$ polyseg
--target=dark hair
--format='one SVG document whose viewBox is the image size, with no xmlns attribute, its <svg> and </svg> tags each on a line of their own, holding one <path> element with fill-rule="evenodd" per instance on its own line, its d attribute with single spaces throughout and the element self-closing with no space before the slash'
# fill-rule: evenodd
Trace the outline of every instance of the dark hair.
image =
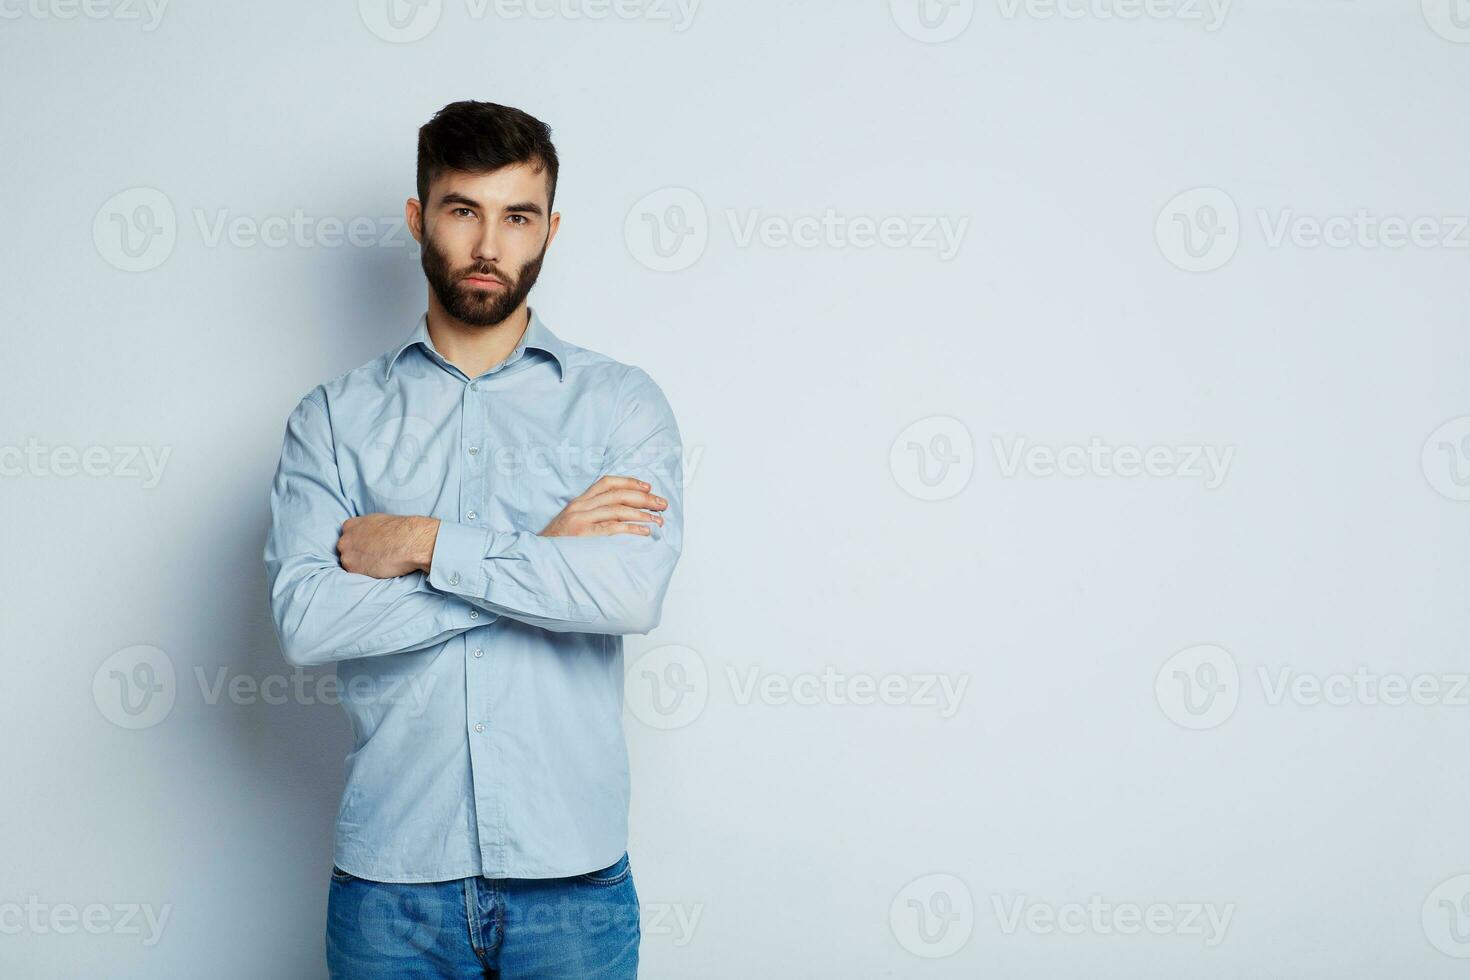
<svg viewBox="0 0 1470 980">
<path fill-rule="evenodd" d="M 553 209 L 559 164 L 550 129 L 546 124 L 521 110 L 489 102 L 459 101 L 444 106 L 418 131 L 417 184 L 418 198 L 426 209 L 429 205 L 428 192 L 433 179 L 448 170 L 483 173 L 518 164 L 530 164 L 535 172 L 547 172 L 548 216 Z"/>
</svg>

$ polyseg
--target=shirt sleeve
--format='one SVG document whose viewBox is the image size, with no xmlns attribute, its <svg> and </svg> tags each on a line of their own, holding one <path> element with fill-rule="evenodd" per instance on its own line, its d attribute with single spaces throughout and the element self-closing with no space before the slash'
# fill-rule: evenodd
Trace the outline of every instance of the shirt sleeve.
<svg viewBox="0 0 1470 980">
<path fill-rule="evenodd" d="M 647 482 L 654 493 L 668 500 L 663 525 L 649 524 L 652 533 L 545 537 L 527 530 L 498 530 L 445 521 L 440 523 L 428 579 L 434 588 L 497 614 L 552 631 L 621 634 L 647 634 L 659 624 L 663 601 L 682 548 L 683 502 L 682 444 L 675 417 L 662 391 L 642 369 L 632 366 L 621 385 L 603 467 L 596 478 L 607 475 L 630 476 Z"/>
<path fill-rule="evenodd" d="M 336 548 L 343 522 L 354 514 L 354 508 L 341 487 L 324 392 L 319 386 L 301 400 L 288 419 L 282 451 L 270 494 L 270 522 L 264 554 L 272 616 L 285 659 L 294 666 L 316 665 L 351 658 L 392 654 L 425 648 L 492 621 L 471 609 L 429 586 L 422 572 L 385 580 L 346 571 L 340 565 Z"/>
</svg>

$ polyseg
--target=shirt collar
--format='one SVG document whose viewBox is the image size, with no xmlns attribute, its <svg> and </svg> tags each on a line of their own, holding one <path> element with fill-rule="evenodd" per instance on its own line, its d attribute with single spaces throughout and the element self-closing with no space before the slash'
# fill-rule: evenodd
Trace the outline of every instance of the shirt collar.
<svg viewBox="0 0 1470 980">
<path fill-rule="evenodd" d="M 546 326 L 533 307 L 528 307 L 529 323 L 521 339 L 519 347 L 538 349 L 550 354 L 557 364 L 561 381 L 565 380 L 567 368 L 567 352 L 564 343 Z M 427 352 L 438 353 L 434 350 L 428 329 L 426 312 L 421 314 L 409 336 L 394 352 L 385 369 L 385 380 L 390 378 L 394 366 L 405 351 L 416 344 L 422 344 Z"/>
</svg>

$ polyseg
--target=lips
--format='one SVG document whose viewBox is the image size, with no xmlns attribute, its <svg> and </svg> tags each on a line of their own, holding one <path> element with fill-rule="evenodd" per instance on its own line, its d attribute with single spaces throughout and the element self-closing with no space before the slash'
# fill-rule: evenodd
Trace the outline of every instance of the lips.
<svg viewBox="0 0 1470 980">
<path fill-rule="evenodd" d="M 503 287 L 507 285 L 504 281 L 494 277 L 484 276 L 467 276 L 466 281 L 479 288 Z"/>
</svg>

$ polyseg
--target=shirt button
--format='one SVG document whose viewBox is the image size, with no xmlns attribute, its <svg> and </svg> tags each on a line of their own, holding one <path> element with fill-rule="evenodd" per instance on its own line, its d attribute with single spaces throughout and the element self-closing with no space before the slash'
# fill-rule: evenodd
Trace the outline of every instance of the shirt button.
<svg viewBox="0 0 1470 980">
<path fill-rule="evenodd" d="M 484 729 L 484 725 L 478 722 L 475 726 L 475 731 L 478 733 L 483 733 Z"/>
<path fill-rule="evenodd" d="M 477 455 L 478 451 L 478 447 L 471 446 L 473 447 L 469 447 L 468 452 L 471 456 Z"/>
<path fill-rule="evenodd" d="M 475 520 L 477 517 L 477 513 L 474 509 L 467 512 L 466 516 L 468 520 Z"/>
<path fill-rule="evenodd" d="M 457 585 L 460 581 L 460 577 L 459 573 L 455 572 L 450 574 L 449 580 L 450 585 Z"/>
<path fill-rule="evenodd" d="M 475 649 L 473 654 L 475 658 L 482 658 L 483 654 L 483 650 L 479 648 Z"/>
<path fill-rule="evenodd" d="M 478 610 L 471 610 L 469 614 L 469 618 L 474 619 L 479 619 L 479 614 Z"/>
<path fill-rule="evenodd" d="M 478 383 L 471 383 L 468 388 L 472 391 L 478 391 L 479 387 Z"/>
</svg>

